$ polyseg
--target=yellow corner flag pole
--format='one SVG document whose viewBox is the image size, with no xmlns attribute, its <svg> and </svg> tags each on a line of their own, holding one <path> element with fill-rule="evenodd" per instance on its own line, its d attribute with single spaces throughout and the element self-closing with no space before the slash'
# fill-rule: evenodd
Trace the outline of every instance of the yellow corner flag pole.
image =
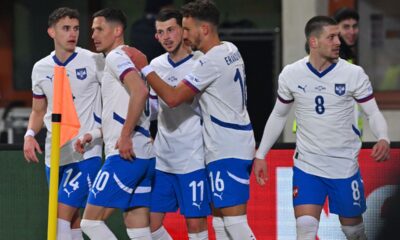
<svg viewBox="0 0 400 240">
<path fill-rule="evenodd" d="M 60 143 L 61 121 L 62 93 L 62 89 L 65 73 L 65 68 L 56 66 L 53 84 L 53 101 L 52 124 L 51 156 L 50 167 L 50 179 L 49 194 L 48 217 L 48 229 L 47 240 L 56 240 L 57 232 L 57 216 L 58 194 L 58 180 L 59 172 L 60 150 Z"/>
</svg>

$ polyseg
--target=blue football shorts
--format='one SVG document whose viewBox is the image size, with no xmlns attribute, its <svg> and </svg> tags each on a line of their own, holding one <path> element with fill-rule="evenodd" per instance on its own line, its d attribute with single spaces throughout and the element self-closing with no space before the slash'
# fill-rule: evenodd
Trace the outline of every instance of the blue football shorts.
<svg viewBox="0 0 400 240">
<path fill-rule="evenodd" d="M 366 202 L 364 192 L 364 185 L 359 170 L 351 177 L 343 179 L 330 179 L 317 176 L 306 173 L 295 167 L 293 169 L 293 206 L 296 206 L 304 204 L 309 204 L 324 205 L 327 196 L 328 198 L 330 212 L 340 216 L 349 218 L 353 217 L 357 217 L 366 211 Z"/>
<path fill-rule="evenodd" d="M 207 182 L 206 169 L 201 169 L 185 174 L 179 174 L 167 173 L 156 169 L 153 191 L 151 195 L 151 212 L 176 212 L 179 207 L 180 209 L 180 213 L 187 218 L 194 217 L 204 217 L 211 214 L 209 194 L 209 187 Z"/>
</svg>

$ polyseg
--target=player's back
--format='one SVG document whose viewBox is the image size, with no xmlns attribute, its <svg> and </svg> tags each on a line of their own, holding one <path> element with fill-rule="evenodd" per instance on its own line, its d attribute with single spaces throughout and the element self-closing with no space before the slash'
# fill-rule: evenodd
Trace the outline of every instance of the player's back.
<svg viewBox="0 0 400 240">
<path fill-rule="evenodd" d="M 229 42 L 222 42 L 221 44 L 212 48 L 203 56 L 198 60 L 192 73 L 186 77 L 188 82 L 196 88 L 200 93 L 200 102 L 204 123 L 204 129 L 203 133 L 206 149 L 206 158 L 207 162 L 225 158 L 253 159 L 255 146 L 254 136 L 246 106 L 246 88 L 244 66 L 243 60 L 236 46 Z"/>
<path fill-rule="evenodd" d="M 119 154 L 118 149 L 115 149 L 115 145 L 119 137 L 128 112 L 128 108 L 130 96 L 122 81 L 126 73 L 137 70 L 132 62 L 122 49 L 122 45 L 109 52 L 106 58 L 106 63 L 102 80 L 102 86 L 101 88 L 103 104 L 102 121 L 103 136 L 105 143 L 105 151 L 107 157 L 112 155 Z M 146 159 L 153 157 L 152 147 L 149 129 L 149 116 L 148 109 L 145 109 L 142 113 L 135 127 L 133 138 L 133 147 L 136 157 Z"/>
<path fill-rule="evenodd" d="M 46 98 L 47 102 L 47 110 L 44 118 L 44 122 L 48 131 L 46 139 L 46 164 L 49 165 L 51 136 L 51 115 L 53 107 L 53 88 L 54 68 L 56 65 L 65 67 L 70 84 L 75 107 L 80 121 L 81 127 L 78 136 L 94 128 L 96 124 L 95 121 L 95 114 L 100 117 L 101 109 L 100 80 L 104 64 L 104 58 L 100 55 L 82 48 L 76 47 L 75 51 L 65 62 L 61 62 L 56 56 L 54 51 L 48 56 L 40 60 L 34 65 L 32 73 L 32 89 L 34 98 Z M 64 165 L 73 162 L 80 161 L 82 156 L 73 150 L 74 139 L 61 148 L 61 154 L 60 165 Z M 101 141 L 100 140 L 92 144 L 83 156 L 85 159 L 94 156 L 101 156 Z"/>
</svg>

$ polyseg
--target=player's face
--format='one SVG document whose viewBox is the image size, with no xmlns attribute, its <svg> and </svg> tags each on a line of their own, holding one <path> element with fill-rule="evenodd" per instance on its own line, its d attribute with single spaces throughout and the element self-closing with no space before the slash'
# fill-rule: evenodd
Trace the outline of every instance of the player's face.
<svg viewBox="0 0 400 240">
<path fill-rule="evenodd" d="M 60 19 L 56 24 L 48 29 L 48 32 L 50 36 L 54 39 L 56 49 L 61 49 L 67 52 L 74 52 L 76 47 L 79 35 L 79 20 L 74 18 L 65 17 L 65 18 Z"/>
<path fill-rule="evenodd" d="M 339 56 L 340 45 L 339 34 L 339 30 L 338 26 L 334 26 L 330 25 L 332 26 L 324 26 L 323 29 L 322 33 L 320 35 L 317 39 L 317 49 L 318 53 L 321 57 L 326 58 L 332 60 L 337 59 Z"/>
<path fill-rule="evenodd" d="M 170 53 L 176 53 L 181 45 L 182 43 L 183 35 L 183 31 L 179 24 L 177 23 L 175 18 L 173 18 L 163 22 L 159 21 L 156 21 L 156 37 L 157 39 L 165 50 Z"/>
<path fill-rule="evenodd" d="M 102 17 L 96 17 L 93 19 L 92 28 L 93 33 L 92 34 L 92 39 L 93 39 L 96 50 L 96 51 L 106 53 L 110 52 L 113 48 L 113 43 L 114 45 L 115 39 L 114 34 L 115 28 L 114 24 L 110 23 L 107 22 L 105 18 L 101 16 Z"/>
<path fill-rule="evenodd" d="M 183 37 L 185 44 L 189 45 L 194 50 L 201 50 L 201 40 L 202 38 L 200 28 L 201 28 L 200 23 L 191 17 L 184 17 L 182 21 L 183 29 L 184 30 Z"/>
<path fill-rule="evenodd" d="M 352 46 L 354 46 L 355 45 L 358 38 L 359 30 L 358 23 L 359 22 L 354 19 L 347 19 L 340 22 L 339 25 L 340 34 L 343 39 L 347 45 Z"/>
</svg>

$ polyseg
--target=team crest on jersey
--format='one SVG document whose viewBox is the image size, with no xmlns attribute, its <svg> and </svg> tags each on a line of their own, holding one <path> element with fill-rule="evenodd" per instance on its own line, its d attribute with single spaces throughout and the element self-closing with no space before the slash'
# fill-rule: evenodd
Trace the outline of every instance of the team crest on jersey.
<svg viewBox="0 0 400 240">
<path fill-rule="evenodd" d="M 86 79 L 87 75 L 87 71 L 86 68 L 78 68 L 80 69 L 76 69 L 76 75 L 77 79 L 82 80 Z"/>
<path fill-rule="evenodd" d="M 345 84 L 335 84 L 335 93 L 340 96 L 344 95 L 346 91 L 346 87 Z"/>
</svg>

